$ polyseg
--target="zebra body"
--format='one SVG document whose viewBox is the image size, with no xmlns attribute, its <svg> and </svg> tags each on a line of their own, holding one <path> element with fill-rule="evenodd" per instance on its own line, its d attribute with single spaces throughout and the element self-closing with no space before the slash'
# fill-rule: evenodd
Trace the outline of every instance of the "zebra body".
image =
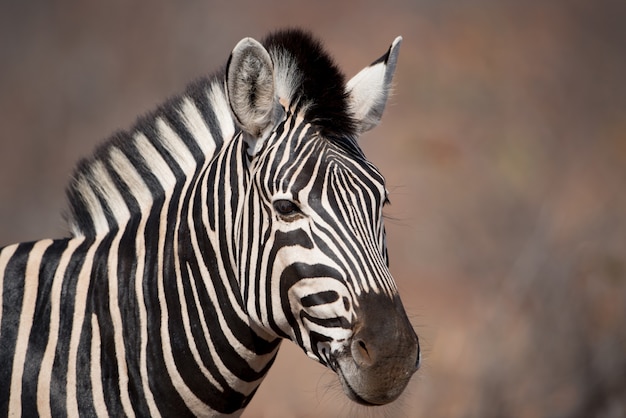
<svg viewBox="0 0 626 418">
<path fill-rule="evenodd" d="M 0 250 L 0 416 L 216 416 L 242 413 L 271 366 L 283 337 L 298 343 L 308 356 L 336 371 L 347 395 L 358 402 L 371 405 L 389 403 L 401 393 L 419 364 L 419 347 L 388 269 L 382 210 L 387 197 L 383 178 L 359 150 L 355 137 L 379 123 L 397 58 L 399 40 L 379 59 L 347 83 L 316 41 L 300 31 L 282 31 L 268 37 L 263 45 L 247 37 L 236 46 L 224 70 L 191 85 L 186 92 L 142 119 L 130 131 L 118 133 L 78 167 L 69 189 L 71 238 L 10 245 Z"/>
</svg>

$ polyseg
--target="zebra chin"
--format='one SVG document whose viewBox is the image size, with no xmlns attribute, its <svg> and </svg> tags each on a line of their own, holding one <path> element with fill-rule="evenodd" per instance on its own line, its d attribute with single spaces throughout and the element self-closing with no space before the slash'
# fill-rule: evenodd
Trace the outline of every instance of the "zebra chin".
<svg viewBox="0 0 626 418">
<path fill-rule="evenodd" d="M 421 358 L 419 340 L 408 319 L 398 295 L 393 300 L 383 295 L 369 294 L 361 297 L 359 313 L 352 337 L 342 350 L 333 354 L 331 366 L 338 376 L 344 392 L 352 400 L 363 405 L 374 406 L 387 404 L 397 399 L 405 389 L 414 373 L 419 369 Z"/>
</svg>

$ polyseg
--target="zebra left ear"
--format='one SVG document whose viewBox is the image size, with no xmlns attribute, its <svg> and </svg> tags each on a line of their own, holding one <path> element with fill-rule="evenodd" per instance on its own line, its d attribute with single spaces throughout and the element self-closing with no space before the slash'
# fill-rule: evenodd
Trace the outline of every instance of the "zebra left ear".
<svg viewBox="0 0 626 418">
<path fill-rule="evenodd" d="M 254 138 L 260 138 L 273 119 L 274 99 L 274 70 L 271 58 L 266 49 L 257 41 L 251 38 L 243 38 L 235 47 L 228 61 L 226 73 L 226 87 L 231 108 L 242 129 Z"/>
<path fill-rule="evenodd" d="M 362 70 L 346 83 L 346 88 L 349 98 L 350 106 L 353 116 L 356 121 L 359 132 L 364 132 L 370 130 L 379 124 L 387 101 L 399 53 L 399 48 L 403 38 L 399 36 L 394 40 L 387 53 Z"/>
</svg>

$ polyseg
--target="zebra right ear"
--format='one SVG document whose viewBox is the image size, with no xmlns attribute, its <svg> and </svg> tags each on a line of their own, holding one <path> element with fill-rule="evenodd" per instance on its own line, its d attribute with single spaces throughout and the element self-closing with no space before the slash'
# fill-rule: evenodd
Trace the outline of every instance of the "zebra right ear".
<svg viewBox="0 0 626 418">
<path fill-rule="evenodd" d="M 261 137 L 273 120 L 274 98 L 274 70 L 271 58 L 266 49 L 257 41 L 251 38 L 244 38 L 237 44 L 232 52 L 227 65 L 226 76 L 226 82 L 227 92 L 231 108 L 242 129 L 256 139 Z"/>
<path fill-rule="evenodd" d="M 357 124 L 357 129 L 361 132 L 367 131 L 378 125 L 381 119 L 389 94 L 390 89 L 398 58 L 400 45 L 402 41 L 402 37 L 397 37 L 393 42 L 387 53 L 362 70 L 350 80 L 346 85 L 346 90 L 349 96 L 350 106 Z"/>
</svg>

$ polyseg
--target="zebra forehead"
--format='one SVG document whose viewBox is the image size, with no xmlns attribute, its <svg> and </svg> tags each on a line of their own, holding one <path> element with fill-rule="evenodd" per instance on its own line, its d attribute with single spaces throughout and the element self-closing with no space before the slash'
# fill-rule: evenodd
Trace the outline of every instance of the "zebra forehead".
<svg viewBox="0 0 626 418">
<path fill-rule="evenodd" d="M 355 152 L 331 140 L 314 134 L 306 138 L 299 137 L 292 145 L 279 142 L 268 148 L 265 158 L 265 170 L 274 173 L 266 177 L 267 185 L 278 184 L 284 189 L 285 187 L 295 189 L 312 187 L 311 183 L 316 183 L 321 187 L 329 183 L 338 183 L 344 187 L 349 183 L 360 188 L 366 188 L 380 190 L 385 194 L 385 178 L 375 165 L 371 163 L 359 149 Z M 292 140 L 299 135 L 292 135 Z"/>
<path fill-rule="evenodd" d="M 297 112 L 302 112 L 306 120 L 316 126 L 322 136 L 340 143 L 347 138 L 352 138 L 356 136 L 356 126 L 349 108 L 348 95 L 345 88 L 345 77 L 322 46 L 320 42 L 307 32 L 294 29 L 288 29 L 275 32 L 266 37 L 263 42 L 274 62 L 275 70 L 276 92 L 281 99 L 287 102 L 290 108 L 295 108 Z"/>
</svg>

